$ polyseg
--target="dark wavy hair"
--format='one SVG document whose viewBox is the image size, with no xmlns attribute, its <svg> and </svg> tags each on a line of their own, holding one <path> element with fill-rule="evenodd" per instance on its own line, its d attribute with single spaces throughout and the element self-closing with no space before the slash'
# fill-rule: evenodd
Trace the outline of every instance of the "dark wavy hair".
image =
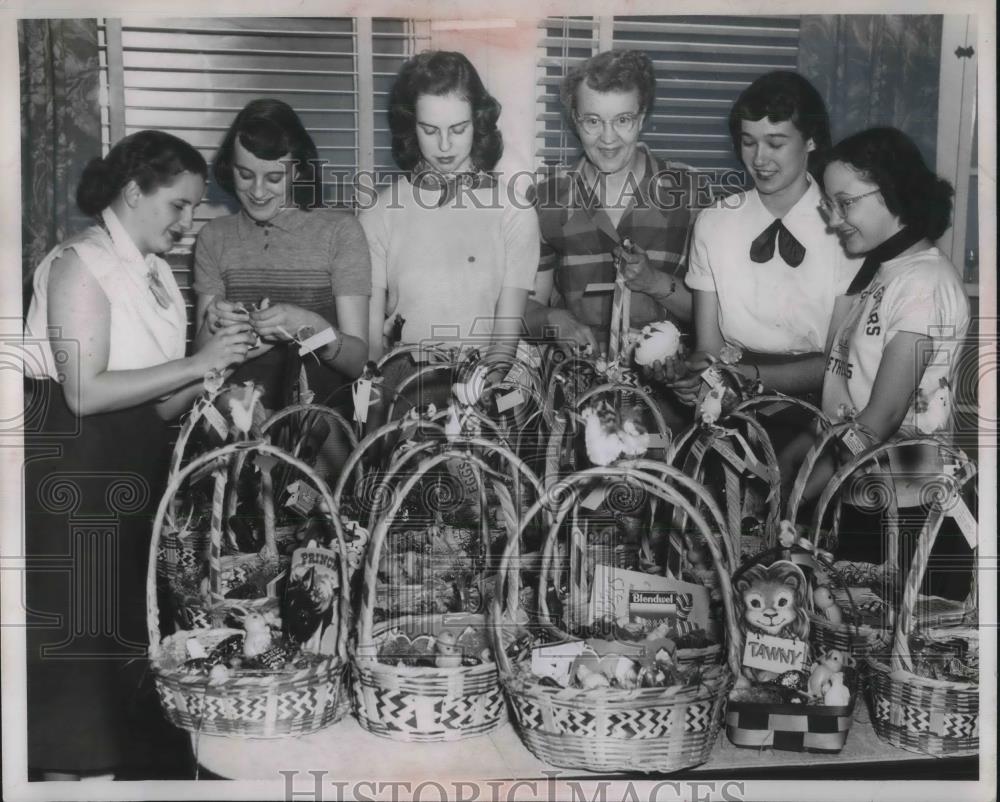
<svg viewBox="0 0 1000 802">
<path fill-rule="evenodd" d="M 823 156 L 830 147 L 832 141 L 829 116 L 823 98 L 811 83 L 798 73 L 790 71 L 773 71 L 757 78 L 741 93 L 731 108 L 728 122 L 735 154 L 740 158 L 742 121 L 758 121 L 764 118 L 776 123 L 790 120 L 806 141 L 812 139 L 816 148 L 808 155 L 808 169 L 815 178 L 820 179 Z"/>
<path fill-rule="evenodd" d="M 235 198 L 233 171 L 234 150 L 237 139 L 244 148 L 259 159 L 271 161 L 290 155 L 295 167 L 292 189 L 292 197 L 299 208 L 308 209 L 322 205 L 322 172 L 315 143 L 305 128 L 296 112 L 286 103 L 277 99 L 263 98 L 251 101 L 238 113 L 226 134 L 213 161 L 213 176 L 218 185 Z"/>
<path fill-rule="evenodd" d="M 927 165 L 917 145 L 903 131 L 890 127 L 875 127 L 854 134 L 837 143 L 824 157 L 823 168 L 835 160 L 848 165 L 864 179 L 877 185 L 888 210 L 904 224 L 934 241 L 941 237 L 950 225 L 952 209 L 953 186 L 933 172 Z"/>
<path fill-rule="evenodd" d="M 622 51 L 606 51 L 573 68 L 564 76 L 560 89 L 560 97 L 564 111 L 574 126 L 578 87 L 585 80 L 588 87 L 599 92 L 627 92 L 635 89 L 639 92 L 640 113 L 645 114 L 651 111 L 655 101 L 656 87 L 655 71 L 651 60 L 642 51 L 626 50 Z"/>
<path fill-rule="evenodd" d="M 477 170 L 491 172 L 503 153 L 503 139 L 497 125 L 502 106 L 486 89 L 475 68 L 463 53 L 444 51 L 426 51 L 410 59 L 401 68 L 389 96 L 389 123 L 392 139 L 392 155 L 398 166 L 405 171 L 411 171 L 422 160 L 416 132 L 416 106 L 419 95 L 440 96 L 455 93 L 470 102 L 474 130 L 471 160 Z"/>
<path fill-rule="evenodd" d="M 92 159 L 84 168 L 76 190 L 77 207 L 86 215 L 96 217 L 107 208 L 129 182 L 134 180 L 141 191 L 146 195 L 160 187 L 171 185 L 180 173 L 188 172 L 207 178 L 207 164 L 202 155 L 191 145 L 178 137 L 157 130 L 143 130 L 125 137 L 116 144 L 105 157 Z"/>
</svg>

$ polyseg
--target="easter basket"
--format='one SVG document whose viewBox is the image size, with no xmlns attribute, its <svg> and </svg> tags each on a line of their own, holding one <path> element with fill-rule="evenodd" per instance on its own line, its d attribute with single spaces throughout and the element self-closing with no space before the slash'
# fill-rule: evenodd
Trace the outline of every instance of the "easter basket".
<svg viewBox="0 0 1000 802">
<path fill-rule="evenodd" d="M 933 499 L 929 500 L 930 511 L 922 529 L 907 579 L 889 655 L 874 653 L 866 656 L 871 702 L 872 723 L 879 738 L 899 748 L 939 757 L 974 755 L 979 752 L 979 642 L 977 589 L 975 581 L 964 604 L 964 626 L 947 625 L 947 617 L 936 621 L 917 615 L 923 599 L 919 591 L 931 558 L 931 551 L 946 516 L 962 520 L 973 540 L 976 535 L 976 522 L 962 497 L 963 486 L 975 473 L 975 465 L 966 459 L 955 474 L 943 476 Z"/>
<path fill-rule="evenodd" d="M 860 674 L 847 650 L 811 646 L 811 639 L 793 642 L 817 659 L 808 680 L 803 671 L 790 670 L 761 686 L 733 692 L 726 707 L 726 730 L 728 738 L 736 747 L 801 752 L 838 753 L 843 749 L 849 734 L 860 689 Z M 734 595 L 742 610 L 740 578 L 763 564 L 779 571 L 780 581 L 788 583 L 789 571 L 801 579 L 796 594 L 801 591 L 800 619 L 815 621 L 812 588 L 821 576 L 826 580 L 834 570 L 823 554 L 818 554 L 804 541 L 794 541 L 794 530 L 789 528 L 791 535 L 780 545 L 762 552 L 746 563 L 733 575 Z M 824 699 L 825 686 L 834 673 L 843 687 Z"/>
<path fill-rule="evenodd" d="M 700 483 L 720 488 L 715 494 L 720 505 L 725 511 L 728 531 L 732 534 L 738 558 L 744 558 L 774 544 L 780 507 L 780 479 L 776 456 L 769 437 L 759 422 L 750 413 L 733 410 L 716 424 L 695 423 L 676 437 L 665 459 Z M 684 527 L 684 515 L 679 515 L 678 525 Z"/>
<path fill-rule="evenodd" d="M 643 460 L 584 470 L 565 477 L 532 506 L 521 525 L 522 532 L 542 509 L 557 508 L 545 542 L 537 595 L 539 612 L 534 622 L 520 610 L 520 573 L 517 556 L 518 542 L 511 538 L 502 558 L 496 593 L 490 606 L 490 632 L 502 682 L 522 741 L 535 756 L 551 765 L 595 771 L 672 772 L 707 761 L 718 733 L 725 697 L 738 664 L 735 650 L 727 648 L 727 662 L 709 662 L 670 670 L 679 679 L 669 684 L 662 669 L 642 669 L 651 677 L 662 675 L 647 686 L 627 678 L 615 688 L 604 682 L 575 687 L 556 684 L 526 668 L 524 642 L 563 648 L 582 648 L 586 641 L 557 627 L 549 613 L 547 579 L 556 555 L 556 539 L 573 509 L 595 484 L 625 480 L 663 502 L 683 506 L 704 536 L 720 578 L 726 630 L 732 633 L 735 623 L 728 577 L 728 558 L 699 509 L 675 485 L 676 480 L 691 482 L 669 466 Z M 581 549 L 580 537 L 570 529 L 571 549 Z M 631 644 L 615 644 L 613 648 L 630 649 Z"/>
<path fill-rule="evenodd" d="M 169 583 L 179 571 L 190 571 L 203 560 L 209 548 L 210 530 L 208 523 L 210 516 L 208 500 L 178 494 L 168 509 L 157 557 L 157 571 L 161 579 Z M 187 459 L 198 450 L 195 435 L 202 434 L 209 439 L 209 450 L 225 443 L 235 431 L 230 420 L 217 408 L 217 399 L 225 397 L 225 391 L 234 389 L 225 384 L 220 375 L 210 372 L 204 379 L 204 391 L 184 418 L 173 446 L 168 474 L 168 481 L 179 472 Z M 259 423 L 263 420 L 264 413 L 257 400 L 251 397 L 251 428 L 257 435 Z M 201 442 L 201 451 L 206 450 Z"/>
<path fill-rule="evenodd" d="M 151 668 L 165 717 L 173 724 L 190 732 L 239 737 L 271 738 L 309 733 L 337 721 L 348 709 L 345 684 L 347 623 L 350 615 L 348 594 L 341 592 L 332 600 L 333 636 L 329 651 L 285 650 L 277 646 L 264 652 L 259 666 L 235 667 L 213 674 L 201 657 L 191 661 L 193 640 L 209 657 L 233 638 L 233 630 L 218 626 L 189 631 L 178 631 L 161 639 L 156 584 L 155 557 L 170 501 L 189 475 L 203 468 L 222 464 L 244 450 L 294 467 L 312 482 L 331 509 L 333 500 L 324 482 L 308 465 L 261 441 L 231 444 L 199 456 L 173 477 L 159 505 L 154 522 L 147 576 L 147 622 Z M 347 562 L 335 556 L 339 589 L 348 587 Z M 340 555 L 345 548 L 339 520 L 331 520 Z"/>
<path fill-rule="evenodd" d="M 512 496 L 517 500 L 526 489 L 540 496 L 542 487 L 525 463 L 505 447 L 481 438 L 461 438 L 445 448 L 431 442 L 407 453 L 421 457 L 417 465 L 409 468 L 398 488 L 389 476 L 388 508 L 379 514 L 366 555 L 357 623 L 357 637 L 351 656 L 354 711 L 362 727 L 377 735 L 404 742 L 452 741 L 483 735 L 500 726 L 505 712 L 495 663 L 488 650 L 484 654 L 483 615 L 476 613 L 442 614 L 385 610 L 383 619 L 376 622 L 377 608 L 385 608 L 390 597 L 378 591 L 382 585 L 393 581 L 392 571 L 386 576 L 384 554 L 389 539 L 400 535 L 391 529 L 403 512 L 404 504 L 425 476 L 452 460 L 461 460 L 473 467 L 478 481 L 495 471 L 487 459 L 491 454 L 507 464 L 513 481 Z M 516 531 L 516 514 L 508 513 L 507 528 L 511 537 Z M 401 642 L 410 644 L 406 650 L 397 646 Z M 477 645 L 470 652 L 469 639 Z"/>
</svg>

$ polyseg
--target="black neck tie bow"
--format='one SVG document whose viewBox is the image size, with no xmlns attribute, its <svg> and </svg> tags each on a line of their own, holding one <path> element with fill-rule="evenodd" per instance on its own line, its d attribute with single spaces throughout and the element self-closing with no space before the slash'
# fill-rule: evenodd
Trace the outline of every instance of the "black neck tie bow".
<svg viewBox="0 0 1000 802">
<path fill-rule="evenodd" d="M 769 261 L 773 258 L 776 240 L 779 254 L 788 265 L 794 268 L 801 264 L 805 256 L 806 250 L 783 224 L 780 219 L 776 219 L 760 234 L 752 242 L 750 248 L 750 259 L 756 263 L 764 263 Z"/>
</svg>

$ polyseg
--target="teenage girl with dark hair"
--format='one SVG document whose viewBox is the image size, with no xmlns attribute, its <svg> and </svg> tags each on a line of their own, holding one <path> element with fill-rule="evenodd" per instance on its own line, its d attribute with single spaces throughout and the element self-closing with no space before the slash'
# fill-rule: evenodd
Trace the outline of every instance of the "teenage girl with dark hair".
<svg viewBox="0 0 1000 802">
<path fill-rule="evenodd" d="M 806 79 L 794 72 L 781 71 L 764 74 L 743 91 L 731 109 L 729 123 L 733 146 L 754 184 L 751 190 L 724 198 L 696 220 L 686 282 L 693 291 L 696 338 L 695 352 L 678 374 L 671 372 L 665 377 L 680 398 L 692 404 L 700 384 L 699 372 L 708 365 L 707 355 L 717 356 L 724 344 L 736 346 L 744 353 L 739 368 L 750 379 L 759 378 L 766 388 L 800 396 L 819 393 L 831 324 L 848 303 L 842 298 L 860 263 L 845 254 L 819 212 L 821 193 L 814 172 L 819 157 L 830 145 L 829 119 L 821 96 Z"/>
<path fill-rule="evenodd" d="M 84 170 L 77 193 L 78 207 L 98 223 L 56 247 L 36 269 L 26 322 L 25 545 L 30 565 L 27 575 L 28 766 L 50 779 L 78 779 L 81 774 L 114 772 L 135 756 L 127 750 L 141 740 L 147 726 L 129 717 L 137 702 L 139 668 L 145 655 L 145 577 L 152 516 L 164 481 L 169 442 L 166 422 L 188 409 L 209 370 L 223 370 L 242 361 L 254 339 L 246 323 L 225 327 L 214 333 L 193 356 L 185 357 L 186 312 L 184 302 L 168 264 L 161 258 L 191 226 L 193 209 L 202 199 L 207 169 L 203 157 L 186 142 L 163 132 L 143 131 L 122 139 L 105 158 L 93 160 Z M 70 570 L 42 570 L 51 560 L 69 561 Z"/>
<path fill-rule="evenodd" d="M 952 433 L 952 371 L 969 324 L 969 304 L 959 272 L 933 244 L 950 226 L 952 187 L 928 168 L 914 142 L 894 128 L 873 128 L 848 137 L 833 148 L 825 162 L 823 210 L 848 254 L 865 257 L 849 291 L 854 303 L 833 337 L 823 384 L 822 409 L 834 420 L 852 418 L 862 425 L 861 436 L 881 441 L 927 433 L 947 441 Z M 914 476 L 936 472 L 934 455 L 921 451 L 896 469 Z M 819 465 L 805 496 L 814 496 L 827 481 L 832 465 Z"/>
<path fill-rule="evenodd" d="M 502 153 L 502 138 L 497 126 L 501 105 L 488 93 L 473 65 L 461 52 L 424 52 L 404 64 L 390 93 L 389 117 L 394 159 L 406 174 L 379 193 L 372 206 L 362 211 L 361 218 L 371 252 L 373 290 L 370 311 L 369 355 L 375 360 L 385 352 L 384 334 L 397 314 L 403 317 L 402 342 L 416 343 L 447 339 L 453 344 L 472 337 L 497 343 L 501 351 L 516 347 L 529 291 L 533 289 L 538 259 L 538 230 L 535 212 L 524 203 L 513 203 L 512 190 L 501 178 L 491 173 Z"/>
<path fill-rule="evenodd" d="M 315 352 L 325 364 L 306 361 L 309 384 L 317 402 L 323 402 L 348 378 L 358 377 L 367 358 L 368 307 L 371 284 L 369 256 L 362 229 L 349 211 L 322 208 L 321 167 L 314 142 L 293 109 L 278 99 L 258 99 L 251 102 L 238 114 L 222 142 L 212 168 L 216 182 L 240 202 L 240 212 L 212 220 L 200 231 L 195 252 L 195 283 L 200 341 L 225 324 L 248 320 L 263 340 L 249 362 L 231 378 L 234 383 L 252 379 L 264 385 L 263 405 L 272 411 L 291 402 L 288 392 L 299 374 L 299 362 L 291 357 L 286 345 L 291 337 L 301 338 L 333 327 L 336 338 Z M 265 297 L 270 302 L 265 310 L 256 308 Z"/>
</svg>

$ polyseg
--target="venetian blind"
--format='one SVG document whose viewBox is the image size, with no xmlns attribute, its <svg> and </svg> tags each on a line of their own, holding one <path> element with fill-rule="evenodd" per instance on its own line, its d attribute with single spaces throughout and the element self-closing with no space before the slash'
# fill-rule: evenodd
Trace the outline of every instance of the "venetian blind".
<svg viewBox="0 0 1000 802">
<path fill-rule="evenodd" d="M 542 23 L 539 52 L 539 120 L 536 155 L 542 163 L 570 162 L 579 156 L 580 144 L 562 116 L 558 84 L 567 70 L 598 51 L 602 36 L 616 50 L 632 49 L 644 51 L 654 63 L 657 79 L 657 94 L 652 116 L 646 122 L 642 138 L 658 156 L 702 169 L 724 169 L 738 166 L 733 155 L 726 121 L 730 106 L 740 92 L 759 75 L 775 69 L 796 69 L 799 33 L 799 17 L 723 16 L 647 16 L 614 18 L 603 22 L 598 18 L 549 18 Z M 601 24 L 612 28 L 602 32 Z"/>
<path fill-rule="evenodd" d="M 125 134 L 152 127 L 178 135 L 198 148 L 210 163 L 234 115 L 254 98 L 269 97 L 284 100 L 296 110 L 315 142 L 323 165 L 326 203 L 349 205 L 353 198 L 354 176 L 359 169 L 389 170 L 391 164 L 384 98 L 403 60 L 427 44 L 426 26 L 418 21 L 399 19 L 229 17 L 225 18 L 157 19 L 144 17 L 101 21 L 103 83 L 102 114 L 105 153 L 111 144 L 113 118 L 118 114 Z M 198 230 L 209 219 L 236 210 L 235 202 L 210 181 L 205 200 L 197 209 L 194 230 L 168 257 L 186 297 L 190 299 L 191 249 Z"/>
</svg>

